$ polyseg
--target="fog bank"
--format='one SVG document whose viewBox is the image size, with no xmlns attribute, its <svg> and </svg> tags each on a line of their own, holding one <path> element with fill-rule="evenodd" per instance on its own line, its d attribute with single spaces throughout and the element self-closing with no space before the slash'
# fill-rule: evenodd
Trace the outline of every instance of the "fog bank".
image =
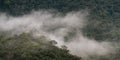
<svg viewBox="0 0 120 60">
<path fill-rule="evenodd" d="M 114 50 L 112 50 L 112 46 L 111 42 L 107 42 L 103 41 L 104 42 L 99 42 L 93 39 L 90 39 L 82 35 L 82 31 L 81 31 L 83 27 L 88 23 L 86 22 L 89 17 L 88 16 L 88 12 L 84 11 L 74 12 L 69 13 L 64 16 L 61 16 L 58 12 L 58 14 L 51 13 L 46 11 L 36 11 L 38 12 L 33 12 L 30 14 L 19 17 L 16 17 L 8 16 L 5 14 L 1 14 L 0 17 L 0 32 L 4 32 L 10 34 L 10 35 L 19 34 L 24 33 L 22 32 L 33 33 L 35 37 L 36 36 L 45 36 L 50 39 L 53 40 L 57 41 L 58 42 L 57 46 L 60 47 L 62 45 L 66 45 L 70 51 L 70 53 L 78 56 L 84 57 L 88 57 L 90 55 L 104 55 L 109 54 L 109 53 Z"/>
</svg>

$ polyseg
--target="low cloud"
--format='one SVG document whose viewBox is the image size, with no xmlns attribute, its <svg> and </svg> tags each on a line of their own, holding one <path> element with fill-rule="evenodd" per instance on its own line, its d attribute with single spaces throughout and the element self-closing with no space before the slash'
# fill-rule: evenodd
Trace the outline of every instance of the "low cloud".
<svg viewBox="0 0 120 60">
<path fill-rule="evenodd" d="M 93 39 L 89 39 L 89 38 L 83 36 L 81 31 L 83 27 L 87 24 L 86 22 L 88 18 L 88 13 L 87 11 L 73 12 L 69 13 L 64 16 L 63 16 L 58 13 L 59 14 L 53 13 L 52 13 L 45 11 L 36 11 L 38 12 L 34 12 L 30 14 L 21 16 L 22 17 L 16 17 L 8 16 L 5 14 L 1 14 L 0 17 L 0 31 L 3 32 L 7 33 L 11 35 L 18 34 L 20 34 L 24 32 L 32 33 L 36 36 L 45 36 L 50 39 L 53 40 L 57 41 L 58 42 L 57 46 L 60 47 L 62 45 L 66 45 L 70 51 L 70 53 L 78 56 L 87 57 L 90 55 L 104 55 L 108 54 L 112 51 L 111 46 L 112 46 L 110 42 L 99 42 Z"/>
</svg>

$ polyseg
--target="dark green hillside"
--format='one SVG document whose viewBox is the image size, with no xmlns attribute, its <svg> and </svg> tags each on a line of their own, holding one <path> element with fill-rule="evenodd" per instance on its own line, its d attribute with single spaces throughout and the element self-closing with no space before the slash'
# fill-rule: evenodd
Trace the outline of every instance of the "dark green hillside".
<svg viewBox="0 0 120 60">
<path fill-rule="evenodd" d="M 83 31 L 83 35 L 101 42 L 102 41 L 108 41 L 115 42 L 119 43 L 120 41 L 120 0 L 0 0 L 0 12 L 4 12 L 12 16 L 21 16 L 25 14 L 28 14 L 33 10 L 37 11 L 42 10 L 51 10 L 54 12 L 58 12 L 62 14 L 65 14 L 74 11 L 86 10 L 89 11 L 90 15 L 88 16 L 88 20 L 86 21 L 90 22 L 84 27 L 82 31 Z M 30 37 L 32 36 L 27 35 L 27 36 L 23 34 L 23 35 L 11 37 L 7 37 L 1 34 L 0 35 L 0 60 L 78 60 L 81 58 L 72 55 L 68 53 L 68 50 L 61 49 L 54 46 L 54 45 L 47 41 L 46 43 L 40 42 L 37 41 L 40 39 L 34 39 Z M 120 48 L 118 48 L 117 53 L 118 54 L 112 55 L 110 56 L 112 57 L 107 57 L 107 58 L 95 56 L 91 57 L 91 60 L 120 60 Z M 46 47 L 47 47 L 47 49 L 43 49 Z M 36 41 L 33 41 L 34 40 Z"/>
<path fill-rule="evenodd" d="M 23 33 L 23 34 L 16 36 L 18 35 L 16 35 L 12 37 L 6 37 L 1 35 L 0 38 L 0 60 L 80 60 L 80 57 L 77 57 L 72 55 L 68 53 L 69 51 L 65 49 L 59 48 L 58 48 L 51 43 L 53 41 L 47 41 L 45 37 L 41 36 L 43 37 L 37 38 L 37 39 L 33 37 L 29 34 Z"/>
</svg>

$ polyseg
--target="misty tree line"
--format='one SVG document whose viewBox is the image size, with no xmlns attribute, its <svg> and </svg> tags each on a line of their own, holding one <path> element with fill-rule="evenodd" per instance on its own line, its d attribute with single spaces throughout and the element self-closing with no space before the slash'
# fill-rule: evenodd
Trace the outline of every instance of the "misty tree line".
<svg viewBox="0 0 120 60">
<path fill-rule="evenodd" d="M 63 48 L 59 48 L 55 46 L 53 45 L 55 44 L 51 43 L 52 41 L 45 40 L 47 39 L 43 36 L 39 37 L 40 38 L 35 38 L 32 36 L 30 35 L 32 34 L 24 33 L 23 34 L 17 35 L 11 37 L 7 37 L 3 35 L 0 36 L 0 60 L 79 60 L 82 58 L 69 54 L 69 51 L 68 50 Z"/>
<path fill-rule="evenodd" d="M 89 11 L 90 13 L 88 21 L 89 22 L 83 29 L 84 35 L 90 38 L 93 38 L 98 41 L 105 41 L 120 42 L 119 39 L 120 41 L 120 32 L 119 34 L 120 30 L 120 0 L 0 0 L 0 10 L 1 12 L 5 12 L 9 14 L 10 15 L 15 16 L 19 16 L 30 13 L 33 10 L 54 10 L 63 14 L 65 14 L 69 12 L 74 11 L 84 10 L 84 9 Z M 109 59 L 114 60 L 118 60 L 120 59 L 119 55 L 120 57 L 120 51 L 118 48 L 118 54 L 114 55 L 114 57 Z M 9 56 L 8 52 L 5 51 L 5 53 L 0 53 L 1 54 L 0 56 L 4 56 L 4 54 L 8 54 Z M 99 57 L 95 59 L 93 60 L 102 60 Z M 53 51 L 53 52 L 59 55 L 60 53 L 59 53 L 55 51 Z M 61 54 L 62 54 L 63 50 L 62 52 L 60 48 L 60 50 Z M 49 58 L 47 55 L 44 55 L 45 56 Z M 63 60 L 67 60 L 67 59 L 60 59 Z M 42 60 L 48 60 L 46 59 L 42 58 L 44 59 Z M 40 53 L 40 55 L 43 54 L 43 53 Z M 10 39 L 6 39 L 4 40 L 8 40 Z M 49 52 L 52 51 L 52 50 L 49 51 Z M 57 49 L 59 50 L 58 47 Z M 32 54 L 31 51 L 30 53 Z M 61 57 L 56 57 L 59 58 Z M 71 60 L 70 59 L 68 59 L 68 60 Z M 71 59 L 72 60 L 73 60 L 75 59 Z M 2 38 L 1 40 L 3 40 Z M 22 50 L 18 50 L 20 51 Z M 23 52 L 19 52 L 21 53 Z M 54 56 L 56 56 L 55 54 Z M 47 52 L 45 53 L 46 54 Z M 51 53 L 50 54 L 51 56 Z"/>
<path fill-rule="evenodd" d="M 83 30 L 85 36 L 87 36 L 91 38 L 95 38 L 97 40 L 119 40 L 120 38 L 117 36 L 120 36 L 120 34 L 118 32 L 120 31 L 119 26 L 120 28 L 120 20 L 119 22 L 120 16 L 119 18 L 120 14 L 120 6 L 119 8 L 120 4 L 119 5 L 120 1 L 120 0 L 23 0 L 25 1 L 17 0 L 0 0 L 0 11 L 5 12 L 6 12 L 11 15 L 16 16 L 27 14 L 31 12 L 33 10 L 54 10 L 58 12 L 60 12 L 64 14 L 68 12 L 75 11 L 83 10 L 85 9 L 89 11 L 90 12 L 89 19 L 88 21 L 90 22 Z"/>
</svg>

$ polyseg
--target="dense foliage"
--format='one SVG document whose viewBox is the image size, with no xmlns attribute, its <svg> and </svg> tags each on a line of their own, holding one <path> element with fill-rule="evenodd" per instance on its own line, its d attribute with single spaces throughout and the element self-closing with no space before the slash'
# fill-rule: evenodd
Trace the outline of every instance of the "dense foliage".
<svg viewBox="0 0 120 60">
<path fill-rule="evenodd" d="M 93 38 L 98 41 L 104 41 L 120 42 L 120 10 L 120 0 L 0 0 L 0 11 L 2 12 L 6 12 L 11 15 L 16 16 L 22 15 L 24 14 L 28 14 L 30 11 L 35 10 L 45 9 L 46 10 L 51 10 L 51 9 L 55 10 L 64 14 L 73 11 L 77 11 L 87 9 L 90 13 L 88 21 L 89 22 L 83 29 L 84 35 L 90 38 Z M 6 48 L 2 50 L 5 52 L 1 52 L 2 54 L 0 57 L 4 57 L 3 55 L 4 53 L 7 58 L 11 58 L 15 56 L 14 55 L 14 54 L 19 53 L 20 53 L 20 56 L 19 55 L 15 55 L 16 56 L 23 57 L 27 56 L 27 57 L 31 58 L 32 53 L 33 54 L 35 57 L 36 60 L 38 57 L 44 56 L 48 58 L 52 59 L 53 60 L 49 54 L 51 55 L 52 53 L 54 56 L 55 60 L 58 59 L 56 60 L 76 60 L 71 58 L 69 59 L 68 59 L 71 55 L 69 56 L 69 54 L 66 52 L 68 55 L 65 55 L 68 57 L 64 57 L 67 59 L 63 59 L 61 58 L 62 54 L 64 55 L 64 52 L 67 50 L 62 50 L 55 47 L 55 46 L 53 47 L 59 50 L 57 52 L 54 48 L 53 51 L 48 49 L 46 53 L 46 50 L 43 54 L 43 52 L 41 52 L 42 49 L 38 47 L 38 45 L 36 46 L 36 41 L 34 45 L 38 48 L 33 48 L 34 44 L 32 41 L 31 43 L 31 38 L 30 41 L 28 41 L 31 44 L 33 45 L 31 47 L 27 47 L 31 50 L 26 49 L 29 53 L 30 54 L 26 53 L 25 55 L 26 48 L 22 53 L 22 48 L 23 48 L 29 46 L 29 44 L 28 44 L 24 46 L 24 42 L 21 49 L 18 43 L 19 47 L 13 52 L 6 47 Z M 118 48 L 118 54 L 117 54 L 110 60 L 119 60 L 120 58 L 120 51 Z M 3 39 L 0 40 L 6 41 L 6 40 L 10 41 L 5 43 L 9 43 L 12 39 L 14 42 L 15 37 L 10 39 L 7 39 L 9 38 L 3 40 Z M 35 49 L 36 51 L 40 53 L 40 54 L 34 55 L 36 52 L 30 52 L 32 51 L 31 49 Z M 92 60 L 98 60 L 98 59 L 102 60 L 104 59 L 98 58 Z M 13 54 L 13 55 L 13 56 L 10 57 L 9 54 Z M 47 60 L 46 58 L 42 57 L 44 59 L 42 60 Z M 10 53 L 5 51 L 11 51 Z M 18 46 L 14 44 L 13 44 L 14 46 Z M 24 38 L 27 40 L 29 39 Z M 6 56 L 7 54 L 8 56 L 8 57 Z M 56 53 L 55 55 L 53 54 Z M 1 45 L 0 47 L 2 47 Z M 38 50 L 40 49 L 40 51 Z M 59 51 L 61 52 L 58 52 Z M 47 54 L 49 55 L 46 55 Z M 39 55 L 41 56 L 38 56 Z M 17 60 L 17 57 L 16 58 Z"/>
<path fill-rule="evenodd" d="M 52 9 L 62 13 L 66 13 L 72 11 L 77 11 L 85 9 L 89 10 L 90 12 L 89 20 L 87 21 L 91 22 L 85 27 L 83 31 L 84 31 L 84 35 L 85 35 L 91 38 L 95 38 L 97 40 L 108 40 L 115 41 L 120 39 L 120 37 L 117 36 L 120 36 L 119 31 L 120 31 L 119 27 L 120 29 L 120 20 L 119 22 L 120 16 L 119 18 L 120 14 L 120 0 L 23 0 L 25 1 L 21 0 L 0 0 L 0 9 L 1 11 L 9 13 L 10 15 L 19 16 L 17 15 L 22 15 L 28 13 L 33 10 L 38 10 L 43 9 L 48 10 Z"/>
<path fill-rule="evenodd" d="M 45 40 L 47 39 L 43 36 L 39 38 L 35 38 L 33 37 L 29 34 L 23 33 L 23 34 L 12 36 L 14 37 L 6 37 L 1 35 L 0 38 L 0 60 L 80 60 L 80 57 L 77 57 L 72 55 L 68 53 L 69 51 L 65 49 L 61 48 L 57 48 L 53 43 L 50 42 L 54 42 L 56 41 L 51 41 Z"/>
</svg>

